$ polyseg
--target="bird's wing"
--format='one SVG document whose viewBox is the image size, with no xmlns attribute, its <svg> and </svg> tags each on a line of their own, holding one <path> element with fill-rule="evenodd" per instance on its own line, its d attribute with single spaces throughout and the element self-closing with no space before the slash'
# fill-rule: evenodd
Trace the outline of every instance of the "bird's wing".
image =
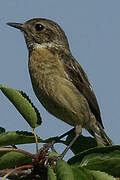
<svg viewBox="0 0 120 180">
<path fill-rule="evenodd" d="M 102 118 L 101 120 L 101 118 L 100 111 L 96 97 L 90 84 L 86 74 L 85 73 L 80 65 L 74 58 L 72 55 L 68 55 L 64 52 L 61 57 L 62 58 L 60 58 L 66 73 L 67 73 L 69 80 L 73 81 L 72 82 L 80 92 L 84 95 L 87 100 L 92 113 L 93 113 L 96 118 L 97 121 L 99 121 L 103 128 Z"/>
</svg>

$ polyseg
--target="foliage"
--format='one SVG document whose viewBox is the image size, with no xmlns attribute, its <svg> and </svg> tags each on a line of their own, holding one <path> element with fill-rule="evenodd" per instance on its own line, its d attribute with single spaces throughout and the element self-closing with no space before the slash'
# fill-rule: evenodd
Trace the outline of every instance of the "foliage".
<svg viewBox="0 0 120 180">
<path fill-rule="evenodd" d="M 60 137 L 54 137 L 44 140 L 36 135 L 34 129 L 42 123 L 41 119 L 40 114 L 27 95 L 21 91 L 16 90 L 0 85 L 0 89 L 3 93 L 11 102 L 16 108 L 32 128 L 34 132 L 22 131 L 7 132 L 3 127 L 0 127 L 0 175 L 2 178 L 2 180 L 9 176 L 9 179 L 20 180 L 18 179 L 25 180 L 29 179 L 52 180 L 111 180 L 120 179 L 120 145 L 115 146 L 103 147 L 98 147 L 94 138 L 90 137 L 85 137 L 81 135 L 76 141 L 71 148 L 71 149 L 74 154 L 75 155 L 66 162 L 60 159 L 60 155 L 56 152 L 50 151 L 50 147 L 53 151 L 53 146 L 51 142 L 58 143 L 62 143 L 68 145 L 71 141 L 75 135 L 73 130 L 70 134 L 69 132 L 65 141 L 60 139 L 65 136 L 63 135 Z M 30 143 L 36 143 L 36 154 L 32 154 L 16 147 L 16 145 L 21 144 L 28 144 Z M 47 143 L 39 151 L 38 148 L 38 143 Z"/>
</svg>

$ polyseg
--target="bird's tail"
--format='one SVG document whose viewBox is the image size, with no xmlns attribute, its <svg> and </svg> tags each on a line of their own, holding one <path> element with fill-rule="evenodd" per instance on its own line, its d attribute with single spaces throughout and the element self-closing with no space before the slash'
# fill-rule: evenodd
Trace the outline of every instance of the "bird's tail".
<svg viewBox="0 0 120 180">
<path fill-rule="evenodd" d="M 110 138 L 108 137 L 103 128 L 99 122 L 97 122 L 93 125 L 95 126 L 92 126 L 92 128 L 88 130 L 90 134 L 94 136 L 96 140 L 98 145 L 105 146 L 111 146 L 113 144 Z"/>
</svg>

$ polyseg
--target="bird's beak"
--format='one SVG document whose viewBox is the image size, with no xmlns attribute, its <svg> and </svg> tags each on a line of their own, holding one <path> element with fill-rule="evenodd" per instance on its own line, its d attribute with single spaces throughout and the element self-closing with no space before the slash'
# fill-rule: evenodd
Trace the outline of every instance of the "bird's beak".
<svg viewBox="0 0 120 180">
<path fill-rule="evenodd" d="M 16 23 L 10 22 L 6 24 L 12 27 L 16 28 L 22 31 L 23 29 L 23 24 L 19 23 Z"/>
</svg>

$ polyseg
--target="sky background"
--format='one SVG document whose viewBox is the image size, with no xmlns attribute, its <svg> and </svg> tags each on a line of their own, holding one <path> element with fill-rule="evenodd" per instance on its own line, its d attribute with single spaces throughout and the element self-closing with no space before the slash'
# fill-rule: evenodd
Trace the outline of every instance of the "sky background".
<svg viewBox="0 0 120 180">
<path fill-rule="evenodd" d="M 36 129 L 38 135 L 43 138 L 60 135 L 70 129 L 72 127 L 57 119 L 45 111 L 37 99 L 33 91 L 28 70 L 28 51 L 22 34 L 17 30 L 6 25 L 7 22 L 18 22 L 22 23 L 29 19 L 37 17 L 47 18 L 56 21 L 64 30 L 68 38 L 73 56 L 78 60 L 87 74 L 96 95 L 100 108 L 104 126 L 105 126 L 105 131 L 115 144 L 120 144 L 120 134 L 119 136 L 120 128 L 120 0 L 78 0 L 74 1 L 64 0 L 59 1 L 55 0 L 5 0 L 0 2 L 0 74 L 0 84 L 2 84 L 26 92 L 39 110 L 41 114 L 43 122 L 41 126 Z M 31 131 L 30 127 L 6 97 L 0 92 L 0 126 L 5 127 L 7 131 L 26 130 Z M 29 146 L 29 150 L 34 152 L 35 148 L 33 146 Z M 61 147 L 59 144 L 58 149 L 61 153 Z M 66 156 L 69 157 L 70 153 Z M 88 134 L 85 131 L 84 134 Z M 27 146 L 23 147 L 27 149 Z"/>
</svg>

